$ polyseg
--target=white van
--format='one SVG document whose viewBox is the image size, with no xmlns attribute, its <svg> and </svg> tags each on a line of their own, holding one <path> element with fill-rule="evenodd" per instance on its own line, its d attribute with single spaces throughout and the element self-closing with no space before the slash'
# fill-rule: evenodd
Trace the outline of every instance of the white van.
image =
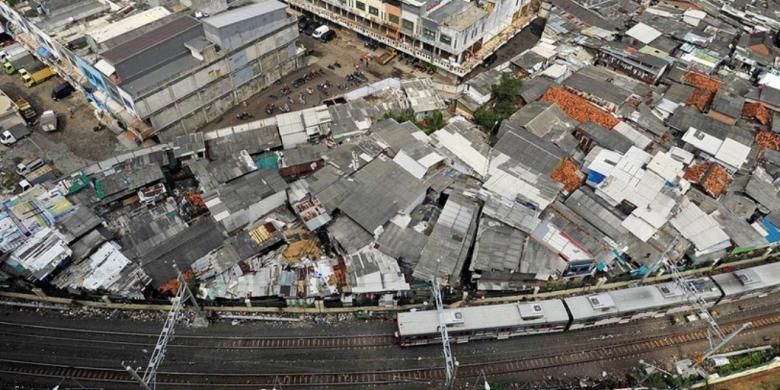
<svg viewBox="0 0 780 390">
<path fill-rule="evenodd" d="M 44 165 L 44 161 L 36 156 L 31 156 L 21 161 L 17 166 L 16 173 L 21 176 L 24 176 L 30 173 Z"/>
<path fill-rule="evenodd" d="M 321 25 L 316 29 L 312 35 L 312 37 L 316 39 L 320 39 L 323 35 L 329 31 L 330 31 L 330 28 L 326 25 Z"/>
</svg>

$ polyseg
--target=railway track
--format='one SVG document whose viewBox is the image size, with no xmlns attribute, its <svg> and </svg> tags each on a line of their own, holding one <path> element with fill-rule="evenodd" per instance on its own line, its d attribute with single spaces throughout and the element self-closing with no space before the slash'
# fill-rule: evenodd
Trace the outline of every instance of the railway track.
<svg viewBox="0 0 780 390">
<path fill-rule="evenodd" d="M 415 369 L 366 372 L 325 372 L 278 374 L 254 374 L 158 372 L 157 383 L 171 387 L 253 387 L 278 383 L 297 386 L 362 385 L 413 382 L 434 382 L 444 378 L 444 369 L 436 367 Z M 685 333 L 644 338 L 626 342 L 606 343 L 577 352 L 498 361 L 459 365 L 459 377 L 475 377 L 481 374 L 498 375 L 576 365 L 599 361 L 629 358 L 662 349 L 706 340 L 706 330 L 700 329 Z M 6 359 L 0 359 L 0 373 L 9 375 L 60 378 L 71 378 L 79 380 L 108 383 L 133 383 L 125 370 L 38 363 Z M 775 313 L 752 318 L 753 330 L 780 325 L 780 314 Z M 728 333 L 740 325 L 735 321 L 721 327 Z"/>
<path fill-rule="evenodd" d="M 392 334 L 340 336 L 260 337 L 239 337 L 184 335 L 177 334 L 168 347 L 175 348 L 191 348 L 239 350 L 244 349 L 309 349 L 379 347 L 386 347 L 393 346 L 395 341 Z M 77 342 L 152 347 L 156 342 L 159 334 L 128 332 L 90 330 L 56 327 L 40 325 L 0 322 L 0 335 L 6 335 L 12 337 L 33 337 L 42 339 L 63 340 Z M 44 334 L 33 334 L 21 332 L 12 329 L 30 329 Z M 116 340 L 120 337 L 128 340 Z"/>
</svg>

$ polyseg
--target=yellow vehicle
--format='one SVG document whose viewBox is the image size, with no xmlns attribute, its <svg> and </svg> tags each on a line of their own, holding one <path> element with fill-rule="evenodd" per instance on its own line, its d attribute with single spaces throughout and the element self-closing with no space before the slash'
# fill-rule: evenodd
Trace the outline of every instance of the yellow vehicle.
<svg viewBox="0 0 780 390">
<path fill-rule="evenodd" d="M 50 78 L 55 75 L 55 72 L 48 66 L 36 71 L 31 73 L 27 72 L 20 72 L 22 75 L 22 79 L 24 83 L 27 87 L 32 87 Z"/>
</svg>

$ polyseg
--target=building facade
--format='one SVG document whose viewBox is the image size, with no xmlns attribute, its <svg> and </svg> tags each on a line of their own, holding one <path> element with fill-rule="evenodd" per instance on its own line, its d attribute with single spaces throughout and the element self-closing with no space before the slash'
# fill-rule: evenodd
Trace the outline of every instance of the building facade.
<svg viewBox="0 0 780 390">
<path fill-rule="evenodd" d="M 539 8 L 539 0 L 493 0 L 474 2 L 456 0 L 289 0 L 289 6 L 296 10 L 308 12 L 338 24 L 357 33 L 385 44 L 394 49 L 422 60 L 455 77 L 465 76 L 498 48 L 509 40 L 535 17 Z"/>
<path fill-rule="evenodd" d="M 248 4 L 201 20 L 184 13 L 174 13 L 163 7 L 141 8 L 128 7 L 120 8 L 112 3 L 95 0 L 65 1 L 51 0 L 35 8 L 23 3 L 15 8 L 0 2 L 0 13 L 11 24 L 15 37 L 85 95 L 98 110 L 102 119 L 116 128 L 133 132 L 139 141 L 164 131 L 186 132 L 200 127 L 302 65 L 303 50 L 296 46 L 298 34 L 294 17 L 287 14 L 285 5 L 274 0 Z"/>
</svg>

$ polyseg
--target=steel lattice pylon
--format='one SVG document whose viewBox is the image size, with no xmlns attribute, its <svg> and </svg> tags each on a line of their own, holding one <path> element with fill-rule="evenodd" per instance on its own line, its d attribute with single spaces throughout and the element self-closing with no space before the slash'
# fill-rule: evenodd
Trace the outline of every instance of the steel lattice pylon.
<svg viewBox="0 0 780 390">
<path fill-rule="evenodd" d="M 142 388 L 148 390 L 152 390 L 156 388 L 156 380 L 157 370 L 164 359 L 167 346 L 169 341 L 173 338 L 175 331 L 175 325 L 180 317 L 184 302 L 188 300 L 192 302 L 197 313 L 200 314 L 200 308 L 194 296 L 187 285 L 181 273 L 177 269 L 178 275 L 178 288 L 176 296 L 172 300 L 172 305 L 167 315 L 163 327 L 146 368 L 141 376 L 136 369 L 122 363 L 124 367 L 133 378 L 138 381 Z"/>
</svg>

